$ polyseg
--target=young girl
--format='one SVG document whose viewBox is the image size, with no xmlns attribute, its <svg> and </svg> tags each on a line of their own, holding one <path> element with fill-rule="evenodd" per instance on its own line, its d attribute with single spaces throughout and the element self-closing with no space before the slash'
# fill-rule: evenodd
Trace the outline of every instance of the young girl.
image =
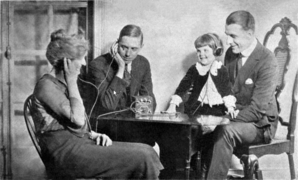
<svg viewBox="0 0 298 180">
<path fill-rule="evenodd" d="M 224 67 L 220 61 L 216 60 L 216 57 L 220 56 L 223 51 L 223 47 L 222 42 L 216 34 L 212 33 L 208 33 L 201 36 L 196 39 L 194 43 L 197 53 L 198 62 L 189 68 L 185 76 L 181 81 L 179 85 L 171 99 L 169 107 L 167 110 L 168 113 L 172 113 L 176 112 L 176 108 L 179 104 L 183 102 L 182 98 L 188 93 L 190 93 L 189 97 L 184 106 L 185 112 L 187 114 L 191 117 L 198 115 L 213 115 L 220 116 L 229 113 L 232 115 L 234 111 L 236 99 L 235 97 L 231 95 L 231 84 L 229 81 L 228 73 L 226 67 Z"/>
<path fill-rule="evenodd" d="M 216 34 L 212 33 L 208 33 L 197 38 L 194 43 L 197 53 L 198 62 L 189 68 L 186 74 L 179 85 L 171 99 L 169 107 L 167 110 L 168 113 L 172 113 L 176 112 L 176 107 L 183 102 L 183 97 L 190 92 L 189 97 L 184 104 L 184 111 L 190 118 L 198 115 L 208 115 L 221 116 L 228 113 L 233 117 L 235 113 L 234 108 L 235 108 L 236 98 L 231 95 L 231 84 L 229 81 L 228 72 L 221 62 L 216 59 L 218 57 L 223 53 L 223 47 L 222 42 Z M 208 157 L 209 149 L 210 145 L 213 141 L 212 133 L 210 133 L 216 126 L 208 127 L 207 130 L 203 128 L 204 137 L 193 137 L 196 142 L 193 146 L 198 146 L 194 149 L 201 149 L 202 175 L 202 179 L 204 179 L 208 166 L 207 162 L 209 162 Z"/>
</svg>

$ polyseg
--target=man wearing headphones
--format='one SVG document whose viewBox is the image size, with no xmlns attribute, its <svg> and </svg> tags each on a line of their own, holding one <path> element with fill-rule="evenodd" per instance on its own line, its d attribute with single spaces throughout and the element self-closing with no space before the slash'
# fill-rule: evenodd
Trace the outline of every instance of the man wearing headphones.
<svg viewBox="0 0 298 180">
<path fill-rule="evenodd" d="M 93 60 L 89 65 L 88 73 L 86 77 L 89 82 L 93 83 L 96 87 L 91 87 L 88 93 L 92 93 L 92 97 L 88 101 L 87 112 L 92 111 L 92 117 L 102 116 L 111 114 L 114 115 L 118 113 L 124 116 L 135 116 L 130 109 L 129 109 L 134 100 L 133 96 L 149 96 L 152 98 L 151 102 L 154 110 L 156 106 L 156 101 L 153 92 L 153 88 L 151 76 L 151 71 L 149 61 L 144 57 L 138 54 L 143 46 L 143 34 L 139 26 L 133 25 L 127 25 L 121 30 L 118 41 L 113 44 L 109 53 L 100 56 Z M 95 129 L 95 122 L 91 121 L 92 128 Z"/>
<path fill-rule="evenodd" d="M 113 125 L 108 122 L 98 120 L 98 119 L 107 117 L 120 118 L 135 117 L 135 113 L 130 109 L 134 103 L 134 96 L 140 96 L 151 103 L 152 114 L 156 106 L 156 101 L 153 92 L 153 86 L 151 76 L 151 71 L 149 62 L 145 57 L 138 55 L 143 45 L 143 34 L 139 26 L 133 25 L 126 25 L 120 32 L 119 38 L 112 46 L 109 53 L 104 54 L 91 61 L 88 67 L 88 72 L 85 77 L 88 82 L 90 82 L 86 89 L 87 93 L 82 92 L 89 95 L 84 97 L 84 102 L 87 114 L 91 115 L 90 122 L 92 129 L 99 132 L 103 132 L 108 135 L 113 136 L 117 133 Z M 143 130 L 133 127 L 136 125 L 132 123 L 130 125 L 126 124 L 121 127 L 123 129 L 129 129 L 122 138 L 123 141 L 138 142 L 145 143 L 154 147 L 156 141 L 148 134 L 147 130 Z M 88 83 L 84 83 L 85 86 Z"/>
<path fill-rule="evenodd" d="M 275 95 L 278 71 L 277 66 L 277 61 L 273 53 L 259 43 L 254 34 L 255 30 L 255 21 L 253 16 L 247 11 L 237 11 L 230 14 L 226 20 L 225 32 L 228 37 L 227 42 L 230 46 L 226 53 L 225 60 L 225 64 L 228 69 L 230 81 L 233 83 L 232 91 L 237 99 L 236 109 L 232 115 L 230 124 L 217 127 L 214 131 L 214 140 L 213 151 L 210 152 L 212 157 L 208 174 L 206 179 L 226 179 L 231 162 L 231 158 L 237 147 L 241 147 L 256 144 L 269 143 L 275 134 L 278 120 L 278 113 Z"/>
</svg>

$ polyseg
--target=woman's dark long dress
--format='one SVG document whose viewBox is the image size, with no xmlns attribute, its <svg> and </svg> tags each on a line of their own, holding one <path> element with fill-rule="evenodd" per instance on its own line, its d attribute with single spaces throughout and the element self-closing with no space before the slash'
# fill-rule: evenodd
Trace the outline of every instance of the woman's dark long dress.
<svg viewBox="0 0 298 180">
<path fill-rule="evenodd" d="M 92 177 L 96 176 L 100 177 L 118 179 L 158 179 L 159 173 L 163 167 L 156 152 L 148 145 L 137 143 L 133 143 L 113 142 L 113 145 L 107 147 L 96 145 L 94 140 L 89 139 L 89 129 L 86 122 L 82 128 L 78 128 L 71 122 L 71 118 L 66 115 L 71 114 L 70 103 L 66 85 L 61 82 L 52 76 L 48 74 L 42 77 L 37 84 L 34 91 L 34 95 L 32 99 L 32 109 L 33 117 L 37 130 L 40 135 L 40 144 L 43 154 L 52 166 L 47 168 L 53 171 L 59 177 L 75 178 L 78 177 Z"/>
</svg>

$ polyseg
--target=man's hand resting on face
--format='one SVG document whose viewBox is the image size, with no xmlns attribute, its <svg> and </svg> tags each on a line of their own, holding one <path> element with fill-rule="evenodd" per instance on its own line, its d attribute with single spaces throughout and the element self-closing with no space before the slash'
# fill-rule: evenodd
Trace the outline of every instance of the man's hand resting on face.
<svg viewBox="0 0 298 180">
<path fill-rule="evenodd" d="M 125 63 L 124 61 L 118 52 L 118 45 L 117 41 L 115 42 L 114 42 L 110 49 L 110 53 L 113 58 L 114 59 L 115 59 L 118 65 L 118 71 L 116 75 L 118 77 L 122 79 L 123 79 L 123 76 L 125 67 Z"/>
</svg>

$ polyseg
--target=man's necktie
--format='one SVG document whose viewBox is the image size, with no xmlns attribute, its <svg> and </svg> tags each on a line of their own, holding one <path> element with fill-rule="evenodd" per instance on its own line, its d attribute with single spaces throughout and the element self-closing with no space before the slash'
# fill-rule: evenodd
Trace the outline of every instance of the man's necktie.
<svg viewBox="0 0 298 180">
<path fill-rule="evenodd" d="M 128 87 L 130 85 L 131 77 L 130 72 L 129 74 L 127 64 L 125 64 L 125 68 L 123 78 L 124 79 L 126 83 L 126 87 Z"/>
<path fill-rule="evenodd" d="M 123 79 L 126 83 L 126 102 L 125 102 L 127 107 L 129 107 L 131 103 L 132 100 L 130 94 L 130 90 L 131 76 L 129 72 L 128 73 L 128 68 L 127 66 L 129 65 L 125 64 L 124 75 L 123 74 Z"/>
<path fill-rule="evenodd" d="M 240 53 L 239 52 L 237 59 L 236 72 L 236 76 L 237 76 L 242 66 L 242 61 L 243 55 Z"/>
</svg>

